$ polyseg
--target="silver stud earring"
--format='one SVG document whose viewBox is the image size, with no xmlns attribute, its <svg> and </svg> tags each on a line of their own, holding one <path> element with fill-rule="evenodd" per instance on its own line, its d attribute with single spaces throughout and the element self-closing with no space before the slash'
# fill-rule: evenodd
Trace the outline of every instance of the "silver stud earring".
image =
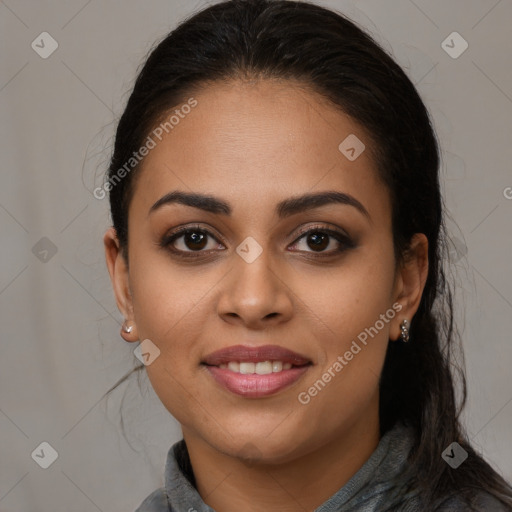
<svg viewBox="0 0 512 512">
<path fill-rule="evenodd" d="M 403 342 L 408 342 L 409 340 L 409 329 L 410 325 L 407 319 L 404 319 L 400 325 L 401 332 L 400 336 L 400 340 Z"/>
<path fill-rule="evenodd" d="M 127 325 L 126 321 L 125 323 L 124 321 L 122 328 L 124 332 L 128 334 L 132 332 L 133 330 L 133 325 Z"/>
</svg>

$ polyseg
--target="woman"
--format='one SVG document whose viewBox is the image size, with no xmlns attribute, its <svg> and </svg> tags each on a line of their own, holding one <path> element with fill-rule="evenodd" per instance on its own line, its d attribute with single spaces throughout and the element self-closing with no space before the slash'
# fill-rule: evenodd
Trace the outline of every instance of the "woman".
<svg viewBox="0 0 512 512">
<path fill-rule="evenodd" d="M 454 336 L 451 296 L 443 271 L 444 227 L 438 176 L 439 151 L 426 109 L 406 74 L 367 34 L 339 14 L 305 2 L 238 0 L 213 5 L 185 21 L 153 50 L 139 75 L 118 126 L 108 180 L 113 226 L 104 236 L 107 262 L 119 308 L 126 319 L 121 334 L 127 342 L 142 341 L 139 354 L 157 396 L 181 425 L 184 439 L 169 449 L 164 486 L 146 498 L 137 511 L 255 511 L 512 510 L 512 489 L 471 447 L 458 418 L 450 360 Z"/>
</svg>

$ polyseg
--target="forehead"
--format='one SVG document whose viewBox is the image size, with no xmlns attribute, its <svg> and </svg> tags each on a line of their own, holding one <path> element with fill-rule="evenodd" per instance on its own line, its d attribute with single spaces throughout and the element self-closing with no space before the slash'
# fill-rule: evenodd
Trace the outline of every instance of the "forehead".
<svg viewBox="0 0 512 512">
<path fill-rule="evenodd" d="M 234 81 L 209 84 L 190 95 L 197 103 L 192 109 L 183 106 L 191 103 L 188 97 L 165 115 L 164 122 L 173 116 L 172 121 L 158 131 L 158 137 L 152 134 L 155 144 L 143 161 L 136 181 L 132 207 L 148 208 L 163 195 L 177 189 L 200 192 L 226 198 L 234 205 L 234 214 L 241 205 L 276 203 L 282 198 L 322 189 L 335 189 L 358 196 L 362 202 L 366 201 L 368 209 L 387 209 L 387 191 L 378 177 L 376 167 L 371 154 L 371 141 L 364 128 L 321 96 L 297 82 L 272 80 Z"/>
</svg>

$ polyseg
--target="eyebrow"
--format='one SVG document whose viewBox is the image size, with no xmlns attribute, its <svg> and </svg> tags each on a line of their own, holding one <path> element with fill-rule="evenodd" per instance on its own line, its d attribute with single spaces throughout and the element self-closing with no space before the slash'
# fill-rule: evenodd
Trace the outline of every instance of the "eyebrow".
<svg viewBox="0 0 512 512">
<path fill-rule="evenodd" d="M 348 194 L 336 191 L 326 191 L 317 193 L 311 193 L 289 198 L 278 203 L 276 207 L 276 212 L 279 218 L 283 218 L 312 209 L 331 204 L 341 204 L 351 206 L 355 208 L 370 220 L 370 215 L 366 208 L 356 199 L 352 196 Z M 167 194 L 154 203 L 149 211 L 149 215 L 165 205 L 176 203 L 196 208 L 212 213 L 230 216 L 232 212 L 231 206 L 226 202 L 213 196 L 196 193 L 190 193 L 179 191 L 174 191 Z"/>
</svg>

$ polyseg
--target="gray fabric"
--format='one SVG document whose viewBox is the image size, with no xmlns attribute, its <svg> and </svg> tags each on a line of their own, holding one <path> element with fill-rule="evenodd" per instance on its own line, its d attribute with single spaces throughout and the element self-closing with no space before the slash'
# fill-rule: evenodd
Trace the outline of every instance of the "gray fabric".
<svg viewBox="0 0 512 512">
<path fill-rule="evenodd" d="M 416 490 L 407 490 L 408 477 L 404 476 L 407 466 L 406 460 L 413 442 L 412 430 L 398 423 L 382 437 L 376 449 L 365 463 L 345 485 L 313 512 L 426 512 L 422 506 Z M 180 467 L 176 458 L 177 448 L 184 441 L 180 441 L 172 446 L 168 453 L 165 474 L 165 487 L 156 490 L 144 500 L 136 512 L 216 512 L 212 508 L 205 504 L 196 490 Z M 480 493 L 475 510 L 479 511 L 506 512 L 512 510 L 502 505 L 487 493 Z M 466 512 L 471 508 L 455 496 L 447 500 L 434 509 L 439 512 Z"/>
</svg>

